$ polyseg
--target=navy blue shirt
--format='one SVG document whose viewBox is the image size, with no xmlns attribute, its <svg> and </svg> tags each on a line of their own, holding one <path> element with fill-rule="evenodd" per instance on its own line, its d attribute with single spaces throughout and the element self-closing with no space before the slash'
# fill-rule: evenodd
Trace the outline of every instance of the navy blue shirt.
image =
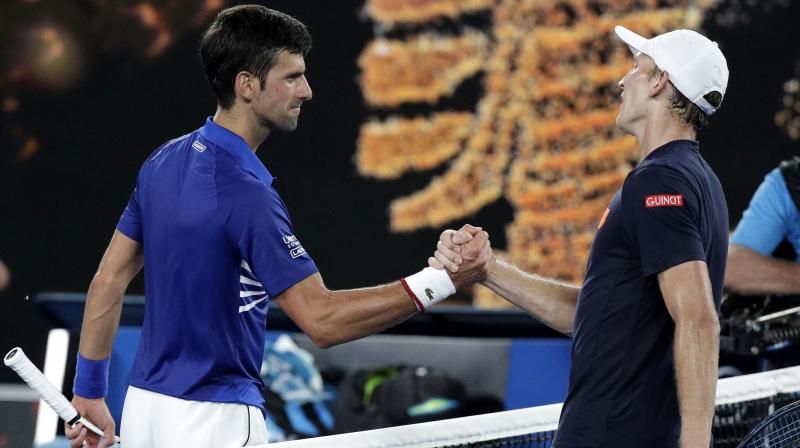
<svg viewBox="0 0 800 448">
<path fill-rule="evenodd" d="M 722 293 L 728 243 L 728 211 L 719 180 L 701 156 L 697 142 L 681 140 L 671 142 L 651 152 L 627 177 L 622 187 L 613 198 L 601 222 L 590 252 L 586 277 L 580 292 L 575 316 L 569 388 L 554 446 L 561 448 L 596 447 L 676 448 L 680 432 L 680 418 L 673 362 L 674 323 L 668 312 L 658 285 L 657 274 L 685 262 L 701 259 L 707 263 L 715 302 L 718 309 Z"/>
<path fill-rule="evenodd" d="M 248 404 L 263 408 L 261 371 L 268 300 L 316 272 L 317 268 L 294 234 L 286 207 L 272 185 L 272 176 L 241 137 L 209 120 L 203 127 L 192 133 L 168 142 L 155 151 L 141 168 L 134 192 L 116 228 L 144 246 L 146 311 L 140 342 L 130 377 L 133 386 L 189 400 Z"/>
</svg>

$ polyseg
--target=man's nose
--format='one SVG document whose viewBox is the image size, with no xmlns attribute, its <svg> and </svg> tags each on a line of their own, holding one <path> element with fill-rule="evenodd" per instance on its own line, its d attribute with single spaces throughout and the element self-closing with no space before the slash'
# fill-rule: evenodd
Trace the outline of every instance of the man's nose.
<svg viewBox="0 0 800 448">
<path fill-rule="evenodd" d="M 305 101 L 311 100 L 313 96 L 313 93 L 310 87 L 308 80 L 304 77 L 302 78 L 303 84 L 299 90 L 298 94 L 299 98 Z"/>
</svg>

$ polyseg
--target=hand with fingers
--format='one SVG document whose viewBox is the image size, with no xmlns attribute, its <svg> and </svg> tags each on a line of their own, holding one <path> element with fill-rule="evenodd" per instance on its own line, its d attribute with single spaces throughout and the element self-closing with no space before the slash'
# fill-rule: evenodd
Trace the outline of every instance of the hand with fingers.
<svg viewBox="0 0 800 448">
<path fill-rule="evenodd" d="M 428 260 L 429 266 L 438 269 L 446 269 L 456 287 L 468 286 L 485 280 L 491 267 L 495 261 L 488 234 L 479 227 L 475 227 L 467 224 L 457 231 L 449 229 L 442 233 L 433 257 Z"/>
<path fill-rule="evenodd" d="M 115 423 L 103 398 L 97 399 L 88 399 L 75 395 L 72 400 L 72 404 L 81 416 L 93 423 L 104 431 L 104 435 L 102 437 L 90 431 L 80 423 L 71 426 L 65 423 L 65 435 L 70 441 L 70 448 L 86 447 L 91 448 L 105 448 L 115 445 Z"/>
</svg>

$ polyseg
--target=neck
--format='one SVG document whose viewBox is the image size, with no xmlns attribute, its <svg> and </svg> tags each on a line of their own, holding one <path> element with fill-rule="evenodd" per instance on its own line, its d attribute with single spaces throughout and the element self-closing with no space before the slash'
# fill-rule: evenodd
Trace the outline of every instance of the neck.
<svg viewBox="0 0 800 448">
<path fill-rule="evenodd" d="M 218 107 L 213 118 L 214 123 L 218 124 L 243 138 L 254 153 L 257 149 L 269 135 L 270 129 L 264 126 L 260 125 L 254 115 L 245 112 L 237 105 L 235 105 L 228 110 Z"/>
<path fill-rule="evenodd" d="M 671 111 L 663 109 L 646 118 L 641 129 L 633 133 L 636 137 L 639 144 L 640 161 L 645 158 L 656 149 L 670 142 L 678 140 L 694 140 L 696 136 L 693 128 L 689 125 L 680 122 L 673 116 Z"/>
</svg>

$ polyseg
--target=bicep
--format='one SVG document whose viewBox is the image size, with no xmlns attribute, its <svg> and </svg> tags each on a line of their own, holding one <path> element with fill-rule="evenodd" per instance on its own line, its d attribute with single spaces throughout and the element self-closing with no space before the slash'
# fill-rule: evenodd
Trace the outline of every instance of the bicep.
<svg viewBox="0 0 800 448">
<path fill-rule="evenodd" d="M 694 260 L 674 266 L 659 273 L 657 277 L 660 289 L 666 306 L 672 318 L 676 323 L 683 320 L 706 319 L 717 319 L 716 310 L 707 265 L 704 261 Z"/>
<path fill-rule="evenodd" d="M 305 333 L 310 335 L 314 334 L 314 326 L 318 321 L 318 313 L 325 313 L 325 300 L 329 292 L 325 286 L 323 281 L 321 275 L 317 272 L 296 283 L 279 294 L 274 299 L 282 309 Z"/>
<path fill-rule="evenodd" d="M 144 253 L 143 246 L 138 242 L 116 229 L 110 243 L 103 257 L 98 270 L 98 274 L 108 276 L 128 283 L 136 276 L 143 266 L 144 262 Z"/>
</svg>

